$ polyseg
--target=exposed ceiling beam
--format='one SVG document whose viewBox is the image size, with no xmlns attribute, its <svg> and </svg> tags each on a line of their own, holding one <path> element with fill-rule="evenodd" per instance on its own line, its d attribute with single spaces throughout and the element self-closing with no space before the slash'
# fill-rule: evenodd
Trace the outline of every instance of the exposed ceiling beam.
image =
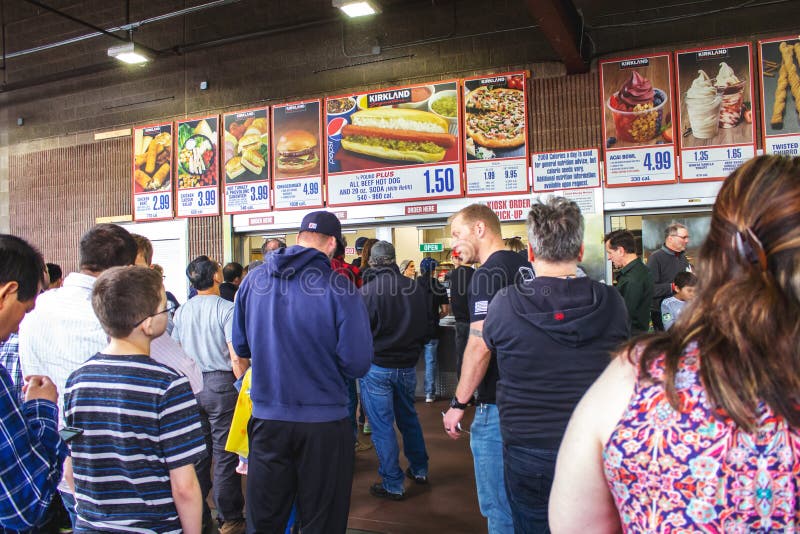
<svg viewBox="0 0 800 534">
<path fill-rule="evenodd" d="M 588 72 L 590 64 L 582 54 L 581 43 L 582 22 L 572 0 L 525 0 L 530 13 L 556 53 L 566 66 L 567 73 L 571 74 Z"/>
</svg>

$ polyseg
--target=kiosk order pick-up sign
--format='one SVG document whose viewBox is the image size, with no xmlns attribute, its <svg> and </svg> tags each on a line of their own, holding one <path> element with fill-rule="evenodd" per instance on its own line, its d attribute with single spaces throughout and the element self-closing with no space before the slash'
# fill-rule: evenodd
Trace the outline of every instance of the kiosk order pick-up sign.
<svg viewBox="0 0 800 534">
<path fill-rule="evenodd" d="M 378 91 L 327 98 L 325 102 L 325 119 L 327 138 L 326 165 L 327 170 L 328 206 L 337 206 L 462 197 L 461 154 L 458 113 L 461 98 L 456 80 L 436 83 L 388 89 Z"/>
</svg>

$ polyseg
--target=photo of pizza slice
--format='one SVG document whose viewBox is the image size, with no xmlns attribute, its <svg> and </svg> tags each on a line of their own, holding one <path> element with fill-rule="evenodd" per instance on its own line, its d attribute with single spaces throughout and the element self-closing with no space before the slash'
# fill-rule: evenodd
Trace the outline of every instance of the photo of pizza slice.
<svg viewBox="0 0 800 534">
<path fill-rule="evenodd" d="M 466 134 L 476 143 L 484 147 L 491 148 L 508 149 L 518 147 L 525 143 L 525 115 L 524 92 L 518 89 L 502 88 L 492 88 L 485 86 L 481 86 L 470 92 L 466 100 Z"/>
</svg>

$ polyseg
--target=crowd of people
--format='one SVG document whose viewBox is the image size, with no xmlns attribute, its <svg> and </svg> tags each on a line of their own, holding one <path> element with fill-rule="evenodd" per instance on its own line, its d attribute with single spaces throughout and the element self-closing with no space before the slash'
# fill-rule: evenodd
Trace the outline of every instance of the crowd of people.
<svg viewBox="0 0 800 534">
<path fill-rule="evenodd" d="M 398 262 L 393 244 L 380 240 L 359 240 L 360 265 L 347 264 L 340 221 L 327 210 L 305 215 L 294 247 L 276 239 L 266 240 L 261 263 L 221 265 L 206 255 L 193 259 L 185 270 L 194 295 L 180 306 L 167 292 L 149 240 L 110 223 L 93 226 L 80 240 L 80 269 L 65 276 L 22 238 L 0 234 L 0 447 L 4 464 L 0 474 L 0 527 L 3 532 L 42 532 L 62 505 L 75 532 L 283 533 L 344 533 L 347 527 L 355 454 L 359 449 L 357 404 L 361 405 L 371 427 L 380 480 L 370 487 L 372 497 L 394 501 L 406 499 L 406 484 L 429 484 L 429 456 L 415 404 L 417 361 L 425 359 L 425 401 L 436 398 L 435 367 L 440 318 L 452 311 L 456 328 L 459 383 L 441 422 L 453 440 L 466 435 L 467 411 L 474 411 L 469 433 L 479 507 L 490 533 L 672 532 L 793 532 L 800 523 L 800 337 L 800 160 L 766 155 L 745 163 L 724 182 L 714 206 L 709 233 L 693 268 L 685 257 L 688 229 L 677 223 L 666 228 L 664 246 L 643 264 L 632 233 L 622 230 L 604 236 L 607 257 L 618 270 L 617 288 L 588 278 L 579 266 L 584 254 L 584 219 L 576 203 L 560 196 L 533 204 L 527 219 L 527 248 L 503 240 L 498 216 L 484 204 L 469 205 L 450 218 L 454 269 L 448 276 L 450 299 L 434 276 L 436 260 Z M 400 431 L 407 468 L 403 470 L 395 428 Z"/>
</svg>

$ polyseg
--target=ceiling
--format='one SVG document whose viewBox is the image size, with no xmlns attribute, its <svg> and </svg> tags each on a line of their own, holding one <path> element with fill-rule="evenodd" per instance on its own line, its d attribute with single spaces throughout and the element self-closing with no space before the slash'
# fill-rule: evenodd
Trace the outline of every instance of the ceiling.
<svg viewBox="0 0 800 534">
<path fill-rule="evenodd" d="M 300 35 L 302 29 L 328 25 L 342 25 L 344 57 L 373 53 L 475 36 L 514 32 L 527 42 L 538 42 L 529 61 L 565 61 L 565 49 L 583 50 L 583 62 L 602 56 L 641 48 L 678 47 L 697 42 L 767 34 L 793 33 L 800 29 L 800 0 L 565 0 L 379 0 L 383 11 L 374 19 L 349 22 L 326 0 L 69 0 L 1 0 L 3 77 L 0 90 L 8 91 L 113 66 L 106 53 L 107 48 L 127 39 L 129 27 L 133 39 L 156 55 L 179 55 L 280 33 Z M 541 6 L 556 10 L 542 18 Z"/>
</svg>

